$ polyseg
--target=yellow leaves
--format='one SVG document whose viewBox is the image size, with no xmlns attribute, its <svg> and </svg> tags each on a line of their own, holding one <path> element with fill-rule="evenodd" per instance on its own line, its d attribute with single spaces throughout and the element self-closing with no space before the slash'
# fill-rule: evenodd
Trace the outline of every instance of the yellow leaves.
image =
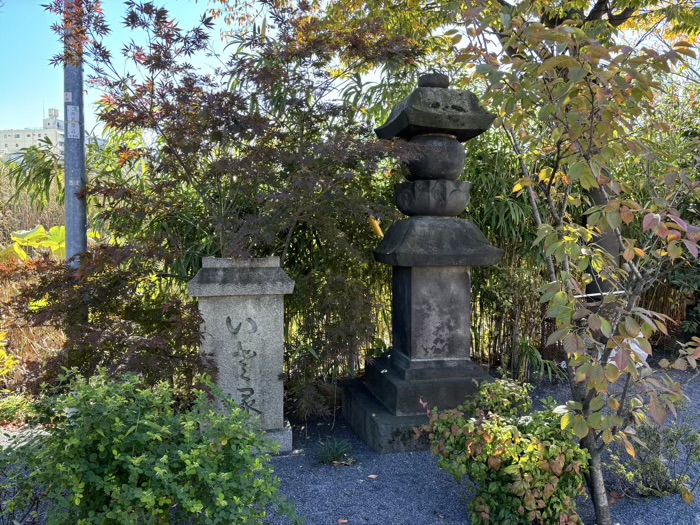
<svg viewBox="0 0 700 525">
<path fill-rule="evenodd" d="M 573 425 L 574 421 L 574 413 L 572 412 L 566 412 L 562 417 L 560 424 L 561 430 L 565 430 Z"/>
<path fill-rule="evenodd" d="M 621 433 L 622 440 L 626 451 L 632 458 L 636 458 L 636 453 L 634 448 L 630 442 L 627 438 L 624 433 Z"/>
<path fill-rule="evenodd" d="M 692 492 L 684 485 L 680 487 L 682 499 L 689 505 L 692 505 L 694 501 L 694 496 Z"/>
<path fill-rule="evenodd" d="M 539 172 L 538 176 L 538 180 L 541 182 L 549 182 L 551 178 L 552 174 L 553 171 L 551 167 L 546 167 Z"/>
<path fill-rule="evenodd" d="M 534 186 L 535 182 L 528 178 L 523 178 L 519 180 L 518 180 L 514 186 L 512 191 L 515 193 L 520 191 L 529 186 Z"/>
<path fill-rule="evenodd" d="M 694 59 L 695 57 L 696 59 L 696 54 L 692 49 L 685 47 L 679 47 L 675 48 L 676 52 Z"/>
<path fill-rule="evenodd" d="M 384 235 L 379 222 L 374 216 L 369 216 L 368 221 L 373 231 L 377 237 L 382 238 L 384 237 Z"/>
<path fill-rule="evenodd" d="M 538 73 L 540 74 L 559 68 L 580 67 L 580 63 L 571 57 L 564 55 L 558 56 L 546 59 L 538 68 Z"/>
</svg>

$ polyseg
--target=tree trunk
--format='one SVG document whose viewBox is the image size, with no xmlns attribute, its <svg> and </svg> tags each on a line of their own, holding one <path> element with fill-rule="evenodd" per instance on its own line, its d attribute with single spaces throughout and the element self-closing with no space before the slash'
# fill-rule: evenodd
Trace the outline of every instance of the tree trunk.
<svg viewBox="0 0 700 525">
<path fill-rule="evenodd" d="M 591 456 L 589 467 L 589 471 L 586 476 L 586 480 L 595 512 L 597 525 L 612 525 L 610 510 L 603 474 L 603 469 L 601 452 L 597 450 L 596 443 L 591 431 L 581 442 L 582 448 L 588 450 Z"/>
</svg>

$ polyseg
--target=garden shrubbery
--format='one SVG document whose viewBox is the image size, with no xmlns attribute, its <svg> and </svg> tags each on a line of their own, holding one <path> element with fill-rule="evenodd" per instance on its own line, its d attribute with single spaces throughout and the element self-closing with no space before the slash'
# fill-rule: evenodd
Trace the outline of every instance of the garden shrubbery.
<svg viewBox="0 0 700 525">
<path fill-rule="evenodd" d="M 524 525 L 541 524 L 581 524 L 576 510 L 575 498 L 585 492 L 583 475 L 588 463 L 587 453 L 575 443 L 571 431 L 560 429 L 560 416 L 555 414 L 551 406 L 541 411 L 531 413 L 530 385 L 521 386 L 509 381 L 500 380 L 484 385 L 476 396 L 457 409 L 444 411 L 432 410 L 427 428 L 432 453 L 439 456 L 439 466 L 449 472 L 460 482 L 467 475 L 475 487 L 475 495 L 469 504 L 472 524 Z"/>
<path fill-rule="evenodd" d="M 259 428 L 257 421 L 225 398 L 198 389 L 191 407 L 176 411 L 174 390 L 164 382 L 147 387 L 134 375 L 123 376 L 119 381 L 110 381 L 103 370 L 92 378 L 72 377 L 68 393 L 42 399 L 39 410 L 44 423 L 27 438 L 26 434 L 0 453 L 2 523 L 22 522 L 34 514 L 45 512 L 46 523 L 55 525 L 156 524 L 200 523 L 205 524 L 260 524 L 272 505 L 293 517 L 292 507 L 280 496 L 278 483 L 269 460 L 274 446 Z"/>
<path fill-rule="evenodd" d="M 700 478 L 694 474 L 700 461 L 700 432 L 686 422 L 681 424 L 676 421 L 665 426 L 650 423 L 639 427 L 638 438 L 646 445 L 638 448 L 635 457 L 620 454 L 618 450 L 613 450 L 608 468 L 615 477 L 622 492 L 627 495 L 649 497 L 662 497 L 679 492 L 687 503 L 692 504 L 694 500 L 693 492 L 700 482 Z"/>
</svg>

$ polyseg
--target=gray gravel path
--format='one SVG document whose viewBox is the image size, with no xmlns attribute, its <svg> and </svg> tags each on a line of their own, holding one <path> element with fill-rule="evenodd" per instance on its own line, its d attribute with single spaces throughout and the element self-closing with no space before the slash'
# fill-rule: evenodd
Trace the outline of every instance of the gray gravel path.
<svg viewBox="0 0 700 525">
<path fill-rule="evenodd" d="M 326 424 L 295 430 L 294 454 L 273 459 L 276 473 L 281 480 L 283 492 L 296 502 L 299 515 L 307 519 L 308 525 L 337 525 L 347 520 L 347 525 L 470 525 L 467 506 L 469 495 L 451 476 L 438 468 L 436 459 L 427 452 L 379 455 L 366 447 L 340 419 L 334 426 Z M 664 498 L 640 499 L 623 499 L 612 505 L 613 520 L 620 525 L 700 525 L 700 490 L 697 490 L 695 504 L 688 507 L 677 494 Z M 356 462 L 353 466 L 321 466 L 316 463 L 315 452 L 318 442 L 329 435 L 350 441 L 353 446 L 353 456 Z M 681 382 L 689 400 L 686 415 L 700 414 L 700 375 L 688 372 L 673 372 L 674 377 Z M 551 396 L 561 402 L 567 399 L 567 385 L 542 385 L 535 393 L 537 397 Z M 582 499 L 579 503 L 579 512 L 586 525 L 596 524 L 590 500 Z M 289 522 L 272 516 L 266 525 L 281 525 Z M 368 475 L 377 475 L 376 479 L 369 479 Z"/>
</svg>

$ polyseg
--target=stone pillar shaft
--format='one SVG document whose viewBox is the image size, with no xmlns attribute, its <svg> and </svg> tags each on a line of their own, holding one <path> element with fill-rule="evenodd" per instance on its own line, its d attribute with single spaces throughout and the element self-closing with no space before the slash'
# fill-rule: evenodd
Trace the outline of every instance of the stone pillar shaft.
<svg viewBox="0 0 700 525">
<path fill-rule="evenodd" d="M 203 319 L 202 334 L 202 355 L 215 366 L 214 374 L 217 384 L 243 409 L 259 418 L 263 428 L 280 443 L 282 452 L 291 451 L 291 430 L 285 423 L 283 413 L 284 321 L 283 296 L 293 292 L 294 282 L 283 272 L 278 258 L 240 260 L 204 258 L 202 270 L 188 284 L 190 295 L 199 299 L 199 308 Z"/>
</svg>

